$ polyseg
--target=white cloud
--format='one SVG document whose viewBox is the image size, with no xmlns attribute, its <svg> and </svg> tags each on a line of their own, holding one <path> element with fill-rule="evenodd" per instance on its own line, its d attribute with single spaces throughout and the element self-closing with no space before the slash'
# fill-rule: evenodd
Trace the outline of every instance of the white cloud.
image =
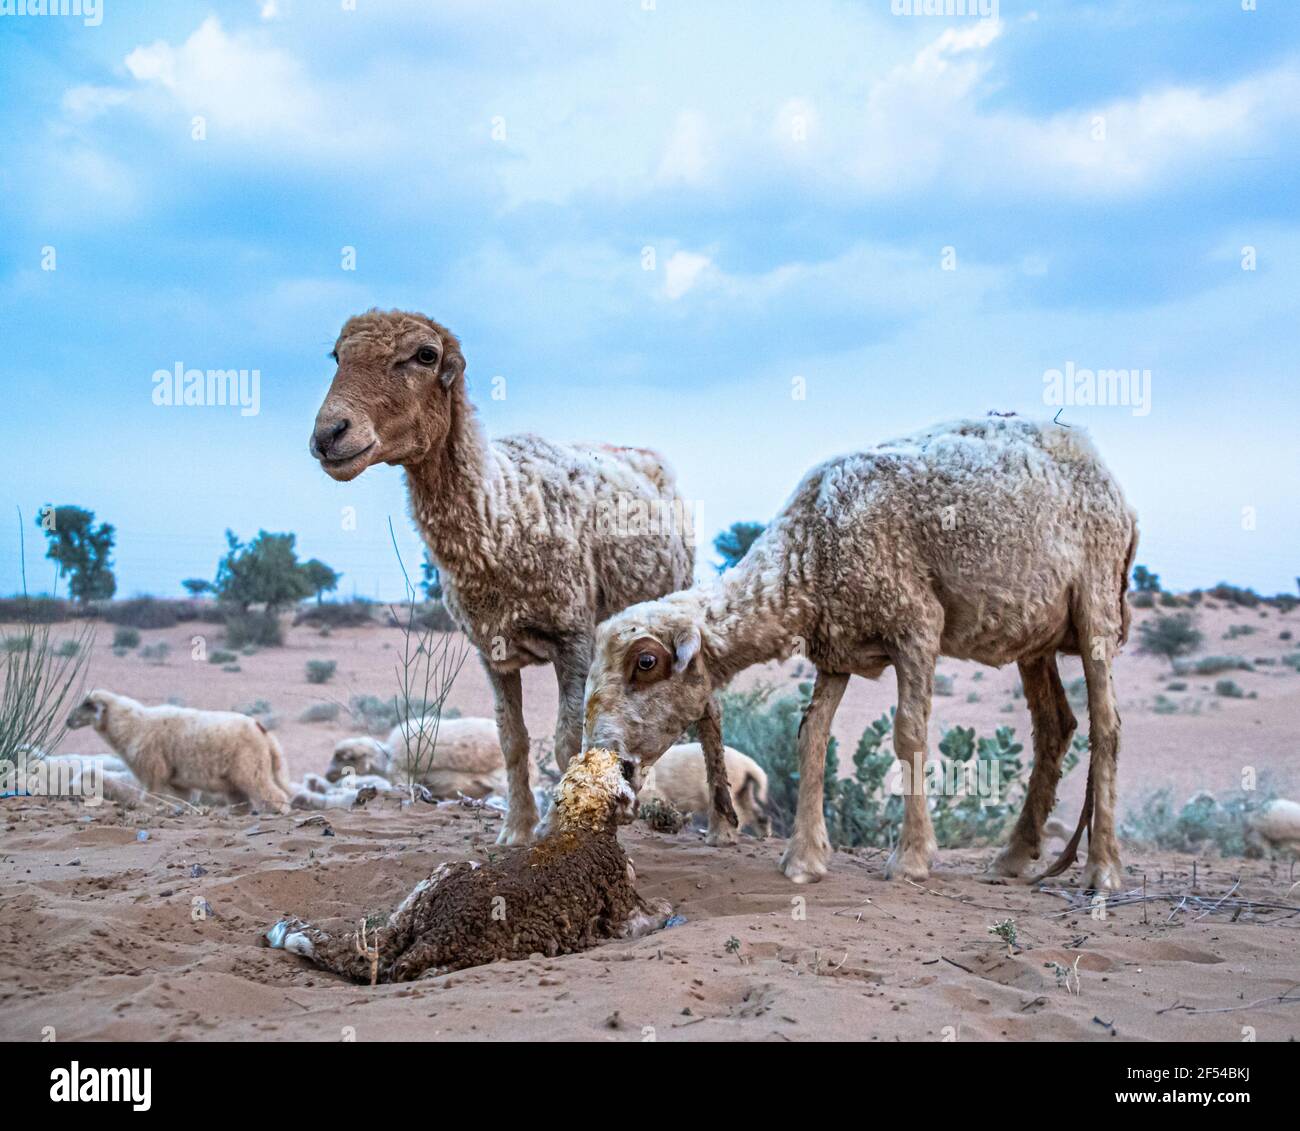
<svg viewBox="0 0 1300 1131">
<path fill-rule="evenodd" d="M 697 283 L 704 272 L 713 264 L 709 256 L 680 250 L 673 253 L 664 265 L 664 295 L 671 300 L 677 300 L 690 291 Z"/>
</svg>

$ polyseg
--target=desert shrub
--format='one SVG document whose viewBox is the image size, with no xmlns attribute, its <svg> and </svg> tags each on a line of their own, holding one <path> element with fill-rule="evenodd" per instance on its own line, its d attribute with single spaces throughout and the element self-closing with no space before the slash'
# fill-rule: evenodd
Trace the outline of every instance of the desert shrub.
<svg viewBox="0 0 1300 1131">
<path fill-rule="evenodd" d="M 1147 591 L 1130 592 L 1128 596 L 1129 603 L 1133 608 L 1146 609 L 1152 609 L 1155 605 L 1155 594 Z"/>
<path fill-rule="evenodd" d="M 55 655 L 61 658 L 68 658 L 77 656 L 81 648 L 80 642 L 74 639 L 69 639 L 61 642 L 55 650 Z"/>
<path fill-rule="evenodd" d="M 306 662 L 305 674 L 308 682 L 314 684 L 323 684 L 329 681 L 335 674 L 337 667 L 336 661 L 328 660 L 310 660 Z"/>
<path fill-rule="evenodd" d="M 4 637 L 0 645 L 0 650 L 7 654 L 19 653 L 29 651 L 32 646 L 33 641 L 30 635 L 17 634 Z"/>
<path fill-rule="evenodd" d="M 239 673 L 243 669 L 237 664 L 227 664 L 222 666 L 221 671 L 228 673 Z"/>
<path fill-rule="evenodd" d="M 1288 653 L 1281 658 L 1281 662 L 1285 665 L 1290 667 L 1296 671 L 1300 671 L 1300 652 L 1295 653 Z"/>
<path fill-rule="evenodd" d="M 239 649 L 252 645 L 263 647 L 274 647 L 282 645 L 283 637 L 279 617 L 273 613 L 252 610 L 236 611 L 227 612 L 226 621 L 225 641 L 230 648 Z"/>
<path fill-rule="evenodd" d="M 1181 692 L 1187 690 L 1188 684 L 1183 681 L 1171 681 L 1166 684 L 1166 690 L 1173 692 Z"/>
<path fill-rule="evenodd" d="M 1231 625 L 1222 638 L 1226 640 L 1232 640 L 1240 637 L 1254 634 L 1258 630 L 1254 626 L 1242 624 L 1243 625 Z"/>
<path fill-rule="evenodd" d="M 1202 634 L 1195 626 L 1194 614 L 1185 611 L 1169 615 L 1161 614 L 1138 625 L 1139 649 L 1143 653 L 1165 657 L 1173 664 L 1176 658 L 1194 651 L 1202 642 Z"/>
<path fill-rule="evenodd" d="M 179 620 L 175 606 L 177 602 L 164 601 L 150 596 L 142 596 L 123 601 L 106 602 L 103 607 L 103 618 L 112 624 L 142 629 L 172 628 Z"/>
<path fill-rule="evenodd" d="M 330 701 L 324 701 L 310 704 L 299 717 L 299 721 L 304 723 L 327 722 L 336 721 L 340 712 L 340 707 L 338 703 Z"/>
<path fill-rule="evenodd" d="M 37 625 L 59 623 L 84 613 L 74 608 L 70 602 L 52 597 L 25 597 L 20 595 L 8 598 L 0 598 L 0 623 L 21 623 L 25 625 Z"/>
<path fill-rule="evenodd" d="M 1279 593 L 1268 602 L 1284 614 L 1289 613 L 1300 604 L 1300 599 L 1291 594 Z"/>
<path fill-rule="evenodd" d="M 1086 707 L 1088 702 L 1086 678 L 1081 676 L 1071 681 L 1065 688 L 1068 701 L 1075 707 Z"/>
<path fill-rule="evenodd" d="M 1168 608 L 1182 608 L 1188 605 L 1187 600 L 1169 592 L 1161 592 L 1159 599 L 1159 603 L 1161 607 Z"/>
<path fill-rule="evenodd" d="M 1162 694 L 1157 694 L 1153 702 L 1153 710 L 1156 714 L 1165 715 L 1177 714 L 1179 710 L 1179 704 Z"/>
<path fill-rule="evenodd" d="M 952 696 L 954 693 L 954 677 L 943 673 L 936 673 L 934 677 L 933 694 L 937 696 Z"/>
<path fill-rule="evenodd" d="M 414 629 L 426 632 L 455 632 L 460 630 L 441 601 L 428 601 L 415 606 L 412 620 L 410 607 L 405 607 L 399 612 L 390 609 L 387 616 L 387 622 L 390 627 L 405 628 L 409 622 Z"/>
<path fill-rule="evenodd" d="M 1238 699 L 1245 698 L 1245 693 L 1241 687 L 1234 681 L 1230 679 L 1221 679 L 1216 682 L 1214 688 L 1215 694 L 1221 697 Z"/>
<path fill-rule="evenodd" d="M 259 698 L 243 706 L 231 708 L 238 713 L 257 718 L 270 714 L 272 710 L 271 704 L 267 700 Z"/>
<path fill-rule="evenodd" d="M 659 832 L 674 834 L 680 831 L 686 825 L 686 817 L 674 806 L 669 802 L 660 798 L 650 798 L 640 806 L 639 817 L 652 829 Z"/>
<path fill-rule="evenodd" d="M 1280 632 L 1278 638 L 1282 641 L 1290 641 L 1292 638 L 1292 632 L 1285 630 Z"/>
<path fill-rule="evenodd" d="M 1179 675 L 1215 675 L 1230 671 L 1253 671 L 1253 665 L 1244 657 L 1237 655 L 1212 655 L 1192 661 L 1180 661 L 1175 663 L 1175 673 Z"/>
<path fill-rule="evenodd" d="M 1195 854 L 1214 847 L 1221 856 L 1258 855 L 1247 842 L 1247 818 L 1250 812 L 1262 806 L 1275 795 L 1271 790 L 1262 788 L 1254 791 L 1240 791 L 1221 802 L 1208 793 L 1196 794 L 1180 808 L 1175 807 L 1170 790 L 1164 789 L 1148 795 L 1138 809 L 1127 813 L 1118 830 L 1121 838 L 1143 847 Z"/>
<path fill-rule="evenodd" d="M 148 662 L 160 665 L 165 664 L 167 657 L 171 651 L 171 647 L 167 642 L 160 641 L 151 645 L 147 645 L 141 649 L 140 655 Z"/>
<path fill-rule="evenodd" d="M 1246 607 L 1254 607 L 1260 604 L 1261 599 L 1253 589 L 1234 586 L 1226 582 L 1220 582 L 1208 591 L 1209 595 L 1219 600 L 1235 605 Z"/>
<path fill-rule="evenodd" d="M 372 623 L 374 607 L 372 603 L 359 599 L 345 602 L 324 602 L 303 607 L 295 614 L 294 625 L 306 624 L 318 627 L 350 627 Z"/>
<path fill-rule="evenodd" d="M 133 649 L 139 646 L 141 640 L 140 633 L 134 628 L 123 627 L 115 630 L 112 645 L 114 649 Z"/>
<path fill-rule="evenodd" d="M 209 653 L 208 658 L 208 663 L 220 665 L 232 663 L 237 661 L 238 657 L 236 653 L 220 649 L 216 649 Z"/>
</svg>

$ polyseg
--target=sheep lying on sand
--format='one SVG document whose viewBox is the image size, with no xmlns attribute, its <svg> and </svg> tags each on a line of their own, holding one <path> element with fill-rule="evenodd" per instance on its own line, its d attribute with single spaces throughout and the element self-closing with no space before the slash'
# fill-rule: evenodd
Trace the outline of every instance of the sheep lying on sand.
<svg viewBox="0 0 1300 1131">
<path fill-rule="evenodd" d="M 1270 801 L 1248 817 L 1248 841 L 1262 849 L 1265 844 L 1274 851 L 1281 854 L 1300 855 L 1300 803 L 1281 798 Z"/>
<path fill-rule="evenodd" d="M 257 721 L 239 713 L 196 710 L 168 705 L 147 707 L 128 697 L 94 689 L 68 717 L 67 724 L 71 730 L 91 725 L 123 760 L 147 792 L 175 796 L 188 801 L 195 790 L 221 797 L 235 803 L 246 801 L 289 812 L 290 790 L 279 742 Z"/>
<path fill-rule="evenodd" d="M 607 938 L 634 938 L 663 926 L 671 910 L 665 905 L 651 907 L 636 894 L 633 870 L 617 839 L 616 828 L 635 816 L 636 798 L 624 775 L 625 763 L 612 751 L 593 747 L 572 760 L 558 786 L 539 842 L 486 863 L 444 863 L 417 885 L 381 927 L 342 921 L 326 929 L 294 919 L 279 922 L 265 934 L 269 944 L 306 957 L 316 964 L 360 983 L 402 982 L 502 960 L 517 960 L 539 952 L 548 956 L 576 952 Z"/>
<path fill-rule="evenodd" d="M 295 809 L 336 809 L 351 808 L 358 800 L 377 795 L 404 798 L 409 796 L 409 789 L 394 784 L 382 776 L 371 774 L 344 774 L 337 783 L 318 775 L 310 773 L 305 775 L 303 781 L 292 787 L 291 805 Z"/>
<path fill-rule="evenodd" d="M 436 719 L 431 716 L 416 720 L 408 720 L 395 726 L 383 742 L 366 736 L 339 741 L 325 776 L 330 782 L 339 782 L 346 774 L 379 775 L 400 787 L 413 779 L 427 788 L 434 798 L 452 798 L 462 795 L 473 798 L 506 792 L 505 768 L 495 721 L 481 718 Z M 436 738 L 430 765 L 430 752 Z"/>
<path fill-rule="evenodd" d="M 711 795 L 703 749 L 700 743 L 681 743 L 670 747 L 644 775 L 638 796 L 642 803 L 657 798 L 667 802 L 683 813 L 710 813 Z M 731 747 L 723 747 L 726 773 L 740 828 L 751 827 L 761 838 L 770 835 L 771 823 L 767 814 L 768 782 L 766 773 L 752 758 Z"/>
</svg>

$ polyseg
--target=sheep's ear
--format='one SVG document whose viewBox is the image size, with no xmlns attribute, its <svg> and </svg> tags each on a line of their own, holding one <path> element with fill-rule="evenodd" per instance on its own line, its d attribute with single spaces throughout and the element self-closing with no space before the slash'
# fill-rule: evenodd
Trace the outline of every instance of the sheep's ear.
<svg viewBox="0 0 1300 1131">
<path fill-rule="evenodd" d="M 700 650 L 702 643 L 700 629 L 693 625 L 688 628 L 679 631 L 674 637 L 675 657 L 672 668 L 674 674 L 681 674 L 687 669 Z"/>
<path fill-rule="evenodd" d="M 465 360 L 457 342 L 453 339 L 449 341 L 444 340 L 444 352 L 439 371 L 439 379 L 444 387 L 449 388 L 457 378 L 463 376 L 465 369 Z"/>
</svg>

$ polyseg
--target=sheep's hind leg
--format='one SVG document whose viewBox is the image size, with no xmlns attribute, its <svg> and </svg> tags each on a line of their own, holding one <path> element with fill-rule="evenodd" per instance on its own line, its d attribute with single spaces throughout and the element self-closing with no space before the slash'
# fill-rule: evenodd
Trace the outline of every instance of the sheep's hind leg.
<svg viewBox="0 0 1300 1131">
<path fill-rule="evenodd" d="M 591 665 L 592 645 L 590 638 L 582 637 L 571 641 L 554 662 L 559 696 L 554 746 L 555 760 L 562 773 L 567 768 L 569 761 L 581 751 L 584 714 L 585 681 Z"/>
<path fill-rule="evenodd" d="M 521 677 L 518 671 L 503 673 L 494 671 L 485 659 L 484 666 L 494 694 L 496 720 L 500 742 L 507 769 L 507 790 L 508 812 L 497 841 L 500 845 L 525 845 L 533 840 L 538 813 L 530 782 L 529 738 L 523 714 Z"/>
<path fill-rule="evenodd" d="M 902 648 L 894 658 L 898 687 L 898 702 L 894 725 L 895 756 L 904 764 L 904 816 L 900 840 L 886 865 L 886 878 L 892 879 L 900 875 L 914 882 L 927 880 L 937 845 L 925 795 L 924 767 L 927 745 L 927 732 L 937 651 L 915 647 Z"/>
<path fill-rule="evenodd" d="M 375 967 L 373 947 L 378 947 L 378 932 L 367 932 L 366 947 L 360 945 L 360 924 L 356 932 L 331 933 L 299 919 L 293 918 L 279 921 L 264 934 L 271 948 L 282 949 L 307 959 L 319 967 L 360 983 L 370 984 Z"/>
<path fill-rule="evenodd" d="M 1093 788 L 1093 810 L 1083 884 L 1086 889 L 1098 891 L 1121 890 L 1123 883 L 1120 855 L 1114 825 L 1117 756 L 1120 738 L 1120 719 L 1115 700 L 1111 659 L 1119 633 L 1117 620 L 1093 614 L 1093 610 L 1085 606 L 1074 613 L 1081 649 L 1089 703 L 1090 777 Z"/>
<path fill-rule="evenodd" d="M 811 700 L 804 713 L 798 733 L 799 759 L 799 787 L 794 831 L 779 864 L 780 870 L 795 883 L 817 882 L 828 871 L 831 849 L 824 819 L 823 802 L 825 759 L 831 723 L 848 683 L 849 675 L 818 671 Z"/>
<path fill-rule="evenodd" d="M 734 845 L 738 839 L 738 819 L 733 806 L 726 768 L 722 736 L 720 710 L 716 701 L 711 699 L 705 716 L 700 720 L 698 728 L 705 760 L 707 782 L 710 795 L 709 823 L 706 844 L 713 846 Z"/>
<path fill-rule="evenodd" d="M 1054 654 L 1020 661 L 1019 665 L 1025 694 L 1031 714 L 1034 755 L 1034 763 L 1024 804 L 1007 844 L 994 857 L 990 870 L 999 875 L 1017 877 L 1040 855 L 1044 825 L 1055 803 L 1056 789 L 1060 779 L 1060 765 L 1076 726 L 1076 720 L 1061 682 Z"/>
</svg>

